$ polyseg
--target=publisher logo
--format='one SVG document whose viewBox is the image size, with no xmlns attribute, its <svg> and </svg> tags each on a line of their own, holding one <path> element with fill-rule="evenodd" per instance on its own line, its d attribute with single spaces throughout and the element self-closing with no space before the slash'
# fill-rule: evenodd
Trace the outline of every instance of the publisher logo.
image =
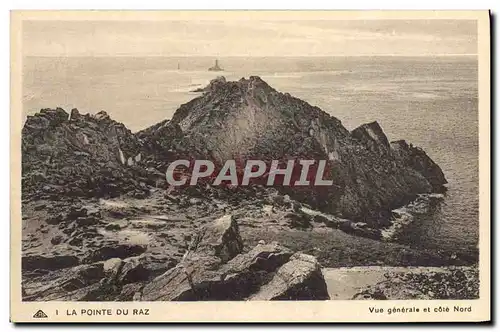
<svg viewBox="0 0 500 332">
<path fill-rule="evenodd" d="M 48 318 L 48 317 L 42 310 L 38 310 L 33 316 L 33 318 Z"/>
</svg>

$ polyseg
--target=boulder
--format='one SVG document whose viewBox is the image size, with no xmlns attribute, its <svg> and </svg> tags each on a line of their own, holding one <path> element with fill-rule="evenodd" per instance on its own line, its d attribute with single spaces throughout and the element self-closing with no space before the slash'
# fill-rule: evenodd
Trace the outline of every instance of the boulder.
<svg viewBox="0 0 500 332">
<path fill-rule="evenodd" d="M 122 229 L 120 228 L 122 228 L 120 224 L 116 223 L 108 223 L 105 227 L 106 230 L 113 231 L 118 231 Z"/>
<path fill-rule="evenodd" d="M 57 225 L 66 220 L 67 216 L 63 213 L 59 213 L 49 217 L 46 219 L 46 223 L 52 225 Z"/>
<path fill-rule="evenodd" d="M 196 253 L 196 255 L 205 255 L 218 257 L 223 263 L 228 261 L 243 251 L 243 242 L 239 233 L 238 225 L 232 215 L 226 215 L 205 226 L 194 236 L 188 249 L 188 253 Z"/>
<path fill-rule="evenodd" d="M 363 144 L 371 151 L 376 153 L 380 155 L 389 155 L 391 152 L 391 148 L 388 140 L 380 125 L 375 121 L 370 123 L 364 124 L 358 127 L 351 132 L 351 135 L 357 139 Z"/>
<path fill-rule="evenodd" d="M 328 293 L 326 283 L 322 274 L 320 266 L 315 257 L 300 253 L 295 253 L 290 259 L 290 261 L 279 268 L 271 281 L 261 287 L 259 291 L 250 298 L 252 300 L 330 300 Z"/>
</svg>

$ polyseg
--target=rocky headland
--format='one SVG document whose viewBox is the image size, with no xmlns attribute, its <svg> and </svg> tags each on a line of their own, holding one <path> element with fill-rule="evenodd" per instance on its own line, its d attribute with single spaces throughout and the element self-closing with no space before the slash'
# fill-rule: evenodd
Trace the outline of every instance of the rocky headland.
<svg viewBox="0 0 500 332">
<path fill-rule="evenodd" d="M 322 269 L 358 266 L 443 266 L 470 265 L 478 260 L 475 254 L 414 249 L 398 242 L 398 234 L 413 217 L 444 200 L 446 179 L 439 166 L 421 149 L 402 140 L 390 142 L 377 122 L 368 123 L 349 132 L 335 117 L 301 100 L 275 90 L 257 76 L 230 83 L 222 77 L 214 80 L 193 100 L 180 106 L 172 117 L 134 134 L 103 112 L 81 115 L 78 110 L 44 109 L 27 119 L 22 132 L 23 300 L 159 300 L 241 300 L 330 299 Z M 301 159 L 328 160 L 327 174 L 334 184 L 328 187 L 298 187 L 254 185 L 244 187 L 214 186 L 204 180 L 196 186 L 170 187 L 165 179 L 165 171 L 173 160 L 209 159 L 219 166 L 226 160 L 296 160 Z"/>
</svg>

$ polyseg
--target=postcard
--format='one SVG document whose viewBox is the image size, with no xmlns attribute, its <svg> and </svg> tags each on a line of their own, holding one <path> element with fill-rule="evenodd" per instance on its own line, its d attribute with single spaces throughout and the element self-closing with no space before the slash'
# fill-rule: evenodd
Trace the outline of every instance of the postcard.
<svg viewBox="0 0 500 332">
<path fill-rule="evenodd" d="M 11 11 L 11 322 L 78 322 L 490 322 L 490 28 L 489 11 Z"/>
</svg>

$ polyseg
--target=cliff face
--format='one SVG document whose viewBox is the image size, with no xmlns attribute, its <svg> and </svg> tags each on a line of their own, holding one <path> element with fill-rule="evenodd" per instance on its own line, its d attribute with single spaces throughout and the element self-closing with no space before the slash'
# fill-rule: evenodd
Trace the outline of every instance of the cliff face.
<svg viewBox="0 0 500 332">
<path fill-rule="evenodd" d="M 380 215 L 415 198 L 416 194 L 440 190 L 446 181 L 439 167 L 420 149 L 411 147 L 400 142 L 390 144 L 379 124 L 375 122 L 363 125 L 350 132 L 336 118 L 301 100 L 275 90 L 257 76 L 229 83 L 223 78 L 214 79 L 204 90 L 203 95 L 181 106 L 174 114 L 171 123 L 178 126 L 196 149 L 215 161 L 259 159 L 269 160 L 274 159 L 306 158 L 328 160 L 328 177 L 335 181 L 331 188 L 308 188 L 306 194 L 296 189 L 289 193 L 301 196 L 312 204 L 344 217 L 376 224 Z"/>
<path fill-rule="evenodd" d="M 145 186 L 140 184 L 135 176 L 134 166 L 140 162 L 142 157 L 140 144 L 136 137 L 122 124 L 112 120 L 105 112 L 100 112 L 93 116 L 87 114 L 82 116 L 75 108 L 69 114 L 61 108 L 55 109 L 45 109 L 33 116 L 29 116 L 22 130 L 22 165 L 23 175 L 22 182 L 23 196 L 37 198 L 87 196 L 91 197 L 114 196 L 133 190 L 143 190 Z"/>
</svg>

